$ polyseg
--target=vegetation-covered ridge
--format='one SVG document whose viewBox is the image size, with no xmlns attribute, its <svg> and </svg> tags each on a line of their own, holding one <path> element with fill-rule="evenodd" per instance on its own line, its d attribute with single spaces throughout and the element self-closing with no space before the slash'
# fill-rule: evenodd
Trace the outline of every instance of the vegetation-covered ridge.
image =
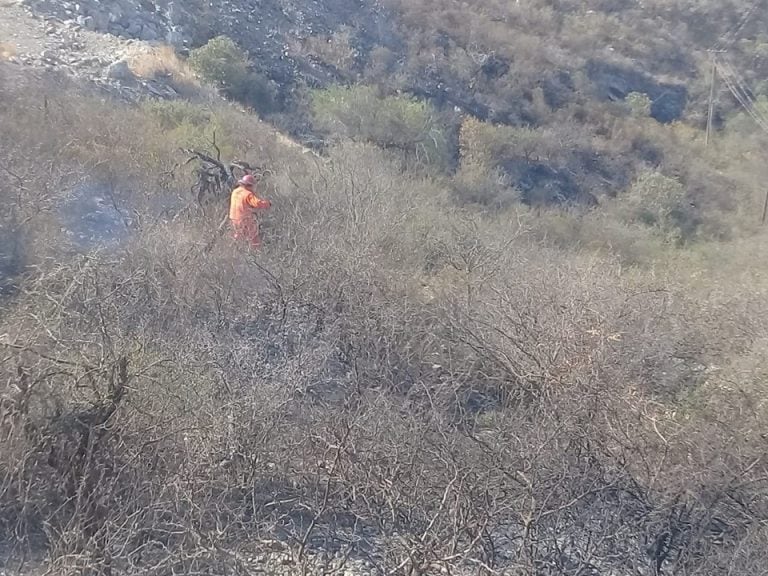
<svg viewBox="0 0 768 576">
<path fill-rule="evenodd" d="M 400 153 L 413 169 L 415 162 L 449 178 L 457 201 L 497 209 L 520 201 L 528 205 L 601 206 L 603 212 L 655 228 L 669 240 L 680 242 L 727 237 L 753 227 L 760 212 L 762 170 L 756 153 L 765 142 L 764 52 L 766 33 L 759 2 L 733 5 L 544 2 L 500 3 L 484 0 L 471 3 L 391 2 L 384 5 L 390 16 L 389 35 L 369 35 L 360 20 L 329 34 L 315 34 L 292 44 L 291 57 L 309 60 L 337 73 L 321 81 L 298 77 L 298 88 L 287 97 L 285 80 L 270 85 L 270 69 L 255 62 L 261 81 L 231 79 L 225 91 L 237 91 L 273 122 L 303 134 L 312 143 L 342 137 Z M 192 52 L 193 60 L 225 40 L 219 37 Z M 713 83 L 709 48 L 717 48 L 718 70 Z M 705 136 L 710 101 L 712 111 L 711 136 Z M 627 198 L 623 209 L 615 208 L 615 198 Z"/>
<path fill-rule="evenodd" d="M 357 2 L 325 0 L 309 4 L 289 1 L 188 2 L 183 7 L 157 2 L 154 12 L 135 0 L 121 0 L 120 19 L 104 19 L 102 5 L 85 2 L 77 6 L 92 27 L 124 36 L 144 27 L 191 50 L 189 63 L 204 80 L 313 147 L 339 136 L 375 144 L 450 176 L 459 201 L 494 208 L 518 201 L 529 205 L 604 206 L 609 212 L 614 198 L 630 193 L 650 170 L 670 179 L 667 189 L 682 188 L 685 194 L 667 202 L 675 224 L 661 233 L 678 242 L 727 237 L 746 222 L 751 228 L 761 211 L 760 167 L 754 165 L 768 125 L 765 116 L 766 28 L 762 0 L 717 3 L 695 2 L 580 2 L 541 0 L 521 3 L 480 0 L 469 2 Z M 712 141 L 717 142 L 717 161 L 691 162 L 701 154 L 712 94 Z M 38 13 L 66 16 L 66 4 L 29 0 Z M 718 73 L 713 87 L 710 48 L 717 49 Z M 177 92 L 189 96 L 188 79 L 171 83 Z M 168 78 L 169 67 L 157 66 L 156 79 Z M 660 215 L 643 214 L 639 220 L 652 224 Z"/>
</svg>

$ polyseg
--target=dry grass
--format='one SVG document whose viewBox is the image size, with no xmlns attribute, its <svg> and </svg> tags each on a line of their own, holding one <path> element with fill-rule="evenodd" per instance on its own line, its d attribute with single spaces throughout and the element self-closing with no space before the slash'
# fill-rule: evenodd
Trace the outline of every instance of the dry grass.
<svg viewBox="0 0 768 576">
<path fill-rule="evenodd" d="M 187 96 L 202 92 L 204 88 L 188 65 L 178 57 L 172 46 L 164 45 L 139 52 L 129 57 L 129 65 L 134 74 L 145 79 L 167 79 L 173 87 L 182 94 Z"/>
<path fill-rule="evenodd" d="M 129 59 L 129 64 L 133 72 L 138 75 L 145 78 L 152 78 L 161 74 L 170 74 L 186 80 L 194 80 L 194 75 L 189 68 L 176 54 L 174 50 L 171 46 L 164 45 L 140 52 Z"/>
</svg>

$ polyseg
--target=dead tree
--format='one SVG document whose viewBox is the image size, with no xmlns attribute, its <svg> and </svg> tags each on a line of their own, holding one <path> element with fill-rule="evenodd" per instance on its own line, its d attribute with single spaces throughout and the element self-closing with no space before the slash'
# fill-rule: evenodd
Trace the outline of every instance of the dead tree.
<svg viewBox="0 0 768 576">
<path fill-rule="evenodd" d="M 200 207 L 205 207 L 227 198 L 229 193 L 235 186 L 238 180 L 245 174 L 262 175 L 265 170 L 243 161 L 233 161 L 226 165 L 221 161 L 220 153 L 215 157 L 206 151 L 185 148 L 184 152 L 189 156 L 185 164 L 197 163 L 193 171 L 194 182 L 191 189 L 192 196 Z"/>
<path fill-rule="evenodd" d="M 169 173 L 171 177 L 179 167 L 195 164 L 192 172 L 193 182 L 190 192 L 193 199 L 203 211 L 209 206 L 224 203 L 240 178 L 246 174 L 251 174 L 257 177 L 262 177 L 269 171 L 259 166 L 255 166 L 245 161 L 235 160 L 227 163 L 223 160 L 221 151 L 216 142 L 216 134 L 214 133 L 210 143 L 214 153 L 207 150 L 188 148 L 182 148 L 181 152 L 187 156 L 185 161 L 176 165 Z"/>
<path fill-rule="evenodd" d="M 181 151 L 187 155 L 186 161 L 174 168 L 195 164 L 192 172 L 193 182 L 190 190 L 193 200 L 206 218 L 216 219 L 216 230 L 209 242 L 205 246 L 204 250 L 209 251 L 226 228 L 228 211 L 228 201 L 230 193 L 244 175 L 249 174 L 261 179 L 271 172 L 259 166 L 253 165 L 245 161 L 233 160 L 225 164 L 221 157 L 221 151 L 216 144 L 215 135 L 211 143 L 215 151 L 215 155 L 206 150 L 186 148 Z"/>
</svg>

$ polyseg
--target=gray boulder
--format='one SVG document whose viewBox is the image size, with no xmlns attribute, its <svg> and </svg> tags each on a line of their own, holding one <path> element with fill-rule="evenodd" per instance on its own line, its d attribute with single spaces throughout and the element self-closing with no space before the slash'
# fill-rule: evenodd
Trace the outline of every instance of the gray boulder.
<svg viewBox="0 0 768 576">
<path fill-rule="evenodd" d="M 140 36 L 142 30 L 142 26 L 140 22 L 136 21 L 131 21 L 125 28 L 129 36 L 136 37 Z"/>
<path fill-rule="evenodd" d="M 102 12 L 94 12 L 91 16 L 94 22 L 94 29 L 99 30 L 106 30 L 109 26 L 109 14 Z"/>
<path fill-rule="evenodd" d="M 125 60 L 118 60 L 110 65 L 107 69 L 106 74 L 107 78 L 120 81 L 129 81 L 135 78 L 133 73 Z"/>
<path fill-rule="evenodd" d="M 140 38 L 141 40 L 149 42 L 157 40 L 159 36 L 157 31 L 155 27 L 150 24 L 144 24 L 141 31 Z"/>
<path fill-rule="evenodd" d="M 92 31 L 96 29 L 94 17 L 90 16 L 81 16 L 83 15 L 77 17 L 77 23 L 84 29 Z"/>
<path fill-rule="evenodd" d="M 57 51 L 48 49 L 41 52 L 41 59 L 45 62 L 55 62 L 59 60 L 59 55 Z"/>
</svg>

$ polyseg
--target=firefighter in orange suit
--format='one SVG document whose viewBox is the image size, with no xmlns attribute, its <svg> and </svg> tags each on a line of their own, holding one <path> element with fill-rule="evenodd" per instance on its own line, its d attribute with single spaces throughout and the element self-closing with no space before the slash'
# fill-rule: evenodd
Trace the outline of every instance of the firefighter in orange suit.
<svg viewBox="0 0 768 576">
<path fill-rule="evenodd" d="M 260 243 L 258 222 L 255 217 L 255 211 L 269 209 L 272 203 L 268 200 L 259 198 L 254 192 L 255 180 L 251 174 L 247 174 L 238 181 L 238 186 L 231 192 L 229 217 L 231 222 L 235 239 L 245 241 L 253 248 L 258 248 Z"/>
</svg>

